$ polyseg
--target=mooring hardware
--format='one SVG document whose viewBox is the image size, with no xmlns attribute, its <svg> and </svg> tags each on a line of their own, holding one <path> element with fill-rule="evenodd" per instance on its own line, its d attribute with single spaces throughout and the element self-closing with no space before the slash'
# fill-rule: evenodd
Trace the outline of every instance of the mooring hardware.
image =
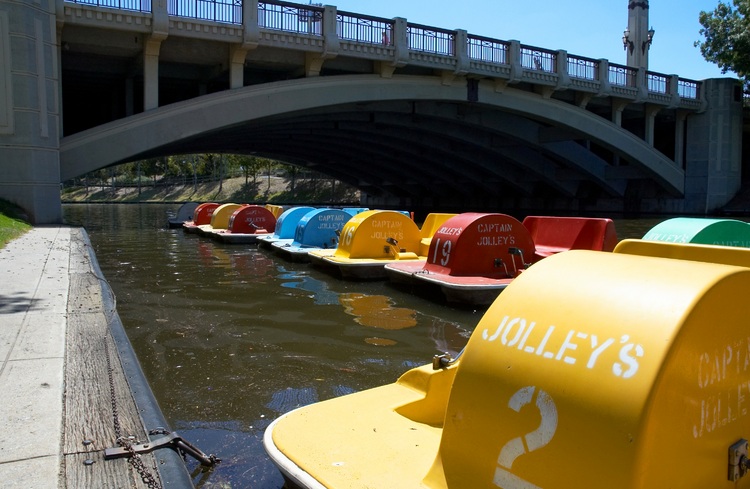
<svg viewBox="0 0 750 489">
<path fill-rule="evenodd" d="M 145 443 L 121 447 L 114 447 L 105 449 L 104 458 L 107 460 L 115 458 L 128 457 L 137 454 L 148 453 L 156 449 L 168 447 L 177 450 L 194 458 L 204 466 L 214 466 L 222 461 L 214 455 L 207 455 L 199 449 L 185 440 L 174 431 L 164 436 Z"/>
</svg>

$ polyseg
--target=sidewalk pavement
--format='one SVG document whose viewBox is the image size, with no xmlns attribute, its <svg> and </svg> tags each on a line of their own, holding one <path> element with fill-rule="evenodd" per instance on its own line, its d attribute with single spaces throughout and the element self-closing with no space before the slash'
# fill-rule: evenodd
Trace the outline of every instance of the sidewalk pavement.
<svg viewBox="0 0 750 489">
<path fill-rule="evenodd" d="M 61 471 L 64 388 L 65 345 L 71 252 L 71 227 L 35 227 L 0 250 L 0 485 L 4 488 L 57 488 L 61 479 Z"/>
</svg>

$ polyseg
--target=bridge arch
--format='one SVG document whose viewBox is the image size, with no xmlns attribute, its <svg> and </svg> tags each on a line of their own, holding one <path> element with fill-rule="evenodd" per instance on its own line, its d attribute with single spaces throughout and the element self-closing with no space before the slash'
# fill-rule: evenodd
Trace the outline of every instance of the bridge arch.
<svg viewBox="0 0 750 489">
<path fill-rule="evenodd" d="M 204 152 L 249 153 L 274 157 L 328 174 L 371 193 L 401 197 L 426 197 L 435 191 L 470 196 L 502 192 L 522 197 L 544 192 L 566 198 L 593 191 L 601 196 L 624 197 L 629 179 L 654 180 L 665 196 L 681 196 L 684 191 L 684 172 L 649 144 L 613 123 L 579 107 L 534 93 L 508 87 L 498 91 L 491 81 L 468 82 L 460 77 L 451 82 L 439 77 L 399 75 L 388 79 L 377 75 L 342 75 L 299 79 L 238 88 L 168 105 L 62 138 L 60 146 L 61 180 L 66 180 L 100 168 L 148 157 Z M 476 82 L 474 96 L 469 89 Z"/>
</svg>

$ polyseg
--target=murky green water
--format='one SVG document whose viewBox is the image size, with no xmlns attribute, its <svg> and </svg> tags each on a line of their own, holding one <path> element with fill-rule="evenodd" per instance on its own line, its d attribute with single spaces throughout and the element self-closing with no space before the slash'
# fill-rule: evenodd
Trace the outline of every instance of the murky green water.
<svg viewBox="0 0 750 489">
<path fill-rule="evenodd" d="M 386 282 L 347 282 L 303 264 L 292 263 L 252 245 L 228 245 L 166 227 L 167 211 L 175 211 L 178 205 L 64 205 L 65 222 L 86 227 L 103 272 L 116 294 L 118 311 L 144 371 L 170 427 L 204 451 L 218 455 L 224 461 L 210 473 L 201 472 L 195 462 L 188 461 L 197 487 L 247 488 L 266 489 L 283 487 L 283 480 L 261 446 L 264 429 L 279 415 L 305 404 L 393 382 L 407 369 L 430 362 L 435 352 L 460 352 L 484 310 L 451 307 L 438 301 L 397 288 Z M 661 219 L 617 221 L 618 238 L 640 237 Z"/>
</svg>

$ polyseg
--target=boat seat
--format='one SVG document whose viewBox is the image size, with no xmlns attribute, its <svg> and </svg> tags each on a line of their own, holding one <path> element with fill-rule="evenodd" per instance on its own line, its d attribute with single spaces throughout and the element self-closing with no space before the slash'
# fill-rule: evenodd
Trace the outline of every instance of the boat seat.
<svg viewBox="0 0 750 489">
<path fill-rule="evenodd" d="M 529 230 L 535 245 L 535 253 L 534 262 L 554 254 L 573 249 L 587 249 L 601 251 L 612 251 L 617 243 L 615 225 L 611 219 L 599 218 L 565 217 L 549 216 L 528 216 L 521 222 Z"/>
</svg>

